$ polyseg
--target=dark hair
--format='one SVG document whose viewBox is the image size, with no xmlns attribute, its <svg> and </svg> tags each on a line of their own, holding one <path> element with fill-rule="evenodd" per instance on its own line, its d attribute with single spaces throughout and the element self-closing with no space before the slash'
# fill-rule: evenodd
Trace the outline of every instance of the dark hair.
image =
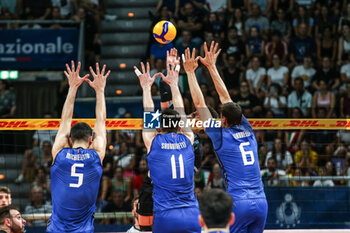
<svg viewBox="0 0 350 233">
<path fill-rule="evenodd" d="M 7 193 L 7 194 L 11 194 L 11 191 L 8 187 L 4 186 L 0 186 L 0 192 Z"/>
<path fill-rule="evenodd" d="M 300 77 L 296 77 L 298 78 L 295 78 L 294 82 L 299 81 L 301 81 L 304 85 L 304 82 L 302 78 Z"/>
<path fill-rule="evenodd" d="M 240 124 L 242 117 L 242 109 L 239 104 L 231 102 L 230 102 L 223 104 L 221 113 L 223 117 L 226 117 L 228 125 L 232 126 Z"/>
<path fill-rule="evenodd" d="M 70 137 L 71 137 L 73 142 L 77 140 L 81 140 L 88 141 L 90 136 L 92 136 L 92 130 L 90 126 L 86 123 L 82 122 L 78 123 L 76 123 L 71 129 Z"/>
<path fill-rule="evenodd" d="M 207 107 L 211 114 L 212 118 L 219 118 L 220 117 L 217 111 L 212 107 L 208 105 Z"/>
<path fill-rule="evenodd" d="M 3 225 L 6 218 L 11 218 L 11 216 L 10 211 L 14 209 L 15 210 L 19 211 L 19 208 L 10 205 L 2 208 L 0 208 L 0 225 Z"/>
<path fill-rule="evenodd" d="M 175 132 L 178 130 L 179 126 L 179 122 L 181 119 L 180 115 L 176 110 L 167 108 L 161 111 L 161 127 L 164 132 Z M 166 124 L 167 127 L 164 127 L 163 123 L 167 123 Z"/>
<path fill-rule="evenodd" d="M 212 189 L 205 192 L 201 195 L 199 202 L 199 206 L 201 214 L 205 223 L 208 228 L 225 228 L 230 220 L 233 206 L 233 201 L 230 195 L 224 191 L 219 189 Z"/>
<path fill-rule="evenodd" d="M 161 98 L 161 102 L 165 102 L 173 100 L 172 99 L 172 94 L 170 86 L 165 82 L 161 79 L 159 83 L 159 90 Z"/>
</svg>

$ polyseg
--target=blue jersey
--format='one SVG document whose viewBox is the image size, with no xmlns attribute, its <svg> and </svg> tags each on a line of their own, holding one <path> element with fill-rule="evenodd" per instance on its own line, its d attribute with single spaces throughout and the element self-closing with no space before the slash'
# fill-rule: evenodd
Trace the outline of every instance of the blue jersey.
<svg viewBox="0 0 350 233">
<path fill-rule="evenodd" d="M 163 135 L 157 134 L 152 143 L 151 150 L 147 158 L 150 172 L 150 176 L 154 185 L 153 190 L 154 212 L 179 208 L 194 207 L 198 207 L 198 203 L 194 191 L 194 161 L 195 157 L 190 140 L 184 135 L 184 134 L 168 133 Z"/>
<path fill-rule="evenodd" d="M 242 115 L 242 120 L 240 125 L 229 128 L 206 128 L 206 132 L 211 139 L 213 143 L 217 158 L 227 185 L 227 191 L 232 197 L 234 201 L 239 200 L 249 199 L 266 198 L 260 173 L 259 161 L 257 149 L 257 144 L 252 127 L 246 118 Z"/>
<path fill-rule="evenodd" d="M 51 168 L 51 182 L 52 204 L 52 215 L 47 228 L 47 232 L 72 232 L 76 233 L 85 232 L 94 232 L 93 221 L 94 221 L 95 205 L 98 193 L 100 181 L 102 174 L 102 169 L 100 157 L 95 150 L 77 148 L 79 149 L 63 148 L 57 155 L 53 165 Z"/>
</svg>

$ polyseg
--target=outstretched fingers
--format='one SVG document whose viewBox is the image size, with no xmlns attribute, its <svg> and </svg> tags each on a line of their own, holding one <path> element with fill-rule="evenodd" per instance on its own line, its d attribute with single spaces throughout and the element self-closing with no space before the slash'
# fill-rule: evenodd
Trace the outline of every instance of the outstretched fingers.
<svg viewBox="0 0 350 233">
<path fill-rule="evenodd" d="M 101 75 L 104 76 L 106 65 L 103 65 L 102 72 L 101 70 Z"/>
<path fill-rule="evenodd" d="M 194 47 L 192 50 L 192 59 L 196 59 L 195 58 L 196 49 Z"/>
<path fill-rule="evenodd" d="M 71 61 L 72 71 L 75 72 L 75 65 L 73 60 Z"/>
<path fill-rule="evenodd" d="M 68 64 L 66 64 L 66 68 L 68 72 L 68 74 L 72 73 L 72 72 Z"/>
<path fill-rule="evenodd" d="M 95 79 L 96 75 L 94 71 L 91 66 L 89 68 L 90 72 L 93 76 Z"/>
<path fill-rule="evenodd" d="M 145 70 L 145 67 L 143 62 L 141 62 L 141 67 L 143 75 L 145 72 L 146 74 Z"/>
</svg>

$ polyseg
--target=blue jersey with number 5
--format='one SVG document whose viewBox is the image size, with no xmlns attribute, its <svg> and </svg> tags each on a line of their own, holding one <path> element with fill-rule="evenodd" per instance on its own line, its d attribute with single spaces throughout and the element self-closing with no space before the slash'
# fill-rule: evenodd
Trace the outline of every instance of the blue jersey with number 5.
<svg viewBox="0 0 350 233">
<path fill-rule="evenodd" d="M 212 141 L 216 152 L 218 162 L 221 167 L 223 175 L 227 183 L 227 192 L 233 197 L 234 201 L 248 199 L 265 198 L 265 194 L 263 188 L 263 184 L 261 179 L 258 154 L 257 149 L 257 144 L 252 127 L 246 118 L 242 115 L 242 120 L 240 125 L 229 128 L 213 128 L 215 127 L 206 128 L 206 132 Z"/>
<path fill-rule="evenodd" d="M 47 229 L 47 232 L 72 232 L 76 233 L 85 232 L 94 232 L 94 228 L 93 223 L 94 219 L 93 215 L 95 212 L 95 205 L 98 193 L 102 170 L 101 161 L 99 156 L 95 150 L 78 148 L 79 149 L 63 148 L 57 155 L 51 170 L 52 213 Z"/>
<path fill-rule="evenodd" d="M 163 135 L 159 134 L 153 139 L 151 150 L 147 158 L 150 172 L 150 176 L 154 185 L 153 192 L 154 212 L 178 208 L 193 207 L 198 207 L 197 199 L 194 193 L 194 161 L 195 157 L 190 140 L 184 135 L 184 134 L 168 133 Z"/>
</svg>

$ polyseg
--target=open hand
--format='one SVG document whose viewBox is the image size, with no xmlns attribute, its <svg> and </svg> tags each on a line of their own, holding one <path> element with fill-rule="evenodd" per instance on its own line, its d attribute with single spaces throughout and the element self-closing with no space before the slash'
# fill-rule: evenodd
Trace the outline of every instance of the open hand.
<svg viewBox="0 0 350 233">
<path fill-rule="evenodd" d="M 134 70 L 139 79 L 141 87 L 143 88 L 150 87 L 153 85 L 155 79 L 159 74 L 160 73 L 156 73 L 151 79 L 150 74 L 150 66 L 148 61 L 147 64 L 147 68 L 146 70 L 143 62 L 141 62 L 141 64 L 142 74 L 136 66 L 134 66 Z"/>
<path fill-rule="evenodd" d="M 199 56 L 200 61 L 206 66 L 208 67 L 211 66 L 215 66 L 217 59 L 217 58 L 221 51 L 221 49 L 218 49 L 218 46 L 219 44 L 212 41 L 210 47 L 209 52 L 208 50 L 206 41 L 204 44 L 205 57 L 203 58 Z"/>
<path fill-rule="evenodd" d="M 104 91 L 106 84 L 106 80 L 110 73 L 110 69 L 107 73 L 108 74 L 104 74 L 105 72 L 106 65 L 104 65 L 102 70 L 100 73 L 99 64 L 100 63 L 96 63 L 96 74 L 90 65 L 89 69 L 94 79 L 93 81 L 86 79 L 90 86 L 96 90 L 94 91 Z"/>
<path fill-rule="evenodd" d="M 64 71 L 65 76 L 67 77 L 69 86 L 71 87 L 78 88 L 89 76 L 89 74 L 88 74 L 81 78 L 79 75 L 79 72 L 81 67 L 81 63 L 79 62 L 78 61 L 78 66 L 75 70 L 75 66 L 74 61 L 71 61 L 71 69 L 67 63 L 66 65 L 67 71 Z"/>
<path fill-rule="evenodd" d="M 195 58 L 196 51 L 194 47 L 192 51 L 192 56 L 189 48 L 188 47 L 185 51 L 185 56 L 183 53 L 182 55 L 183 65 L 186 72 L 186 73 L 190 73 L 195 71 L 197 69 L 198 65 L 198 61 L 199 57 Z"/>
</svg>

